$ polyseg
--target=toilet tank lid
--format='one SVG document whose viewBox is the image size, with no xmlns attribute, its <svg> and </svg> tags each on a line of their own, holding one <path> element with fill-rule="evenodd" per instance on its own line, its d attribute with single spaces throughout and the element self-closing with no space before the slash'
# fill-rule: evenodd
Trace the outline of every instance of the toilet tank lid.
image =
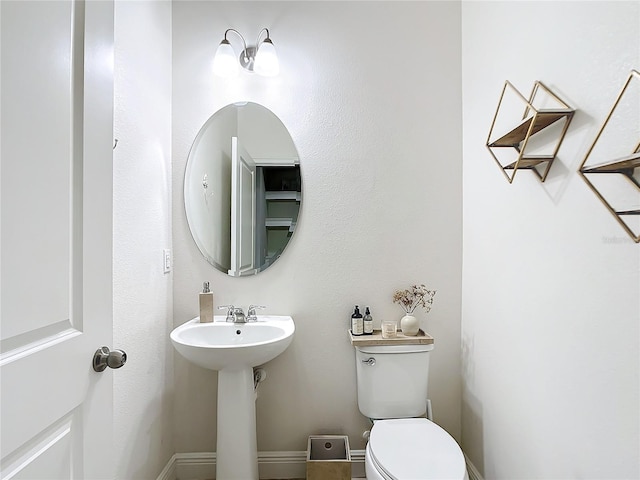
<svg viewBox="0 0 640 480">
<path fill-rule="evenodd" d="M 377 420 L 372 428 L 369 441 L 370 451 L 376 463 L 392 478 L 400 480 L 409 479 L 433 480 L 440 479 L 464 479 L 466 470 L 464 456 L 458 444 L 447 432 L 436 424 L 424 418 Z"/>
</svg>

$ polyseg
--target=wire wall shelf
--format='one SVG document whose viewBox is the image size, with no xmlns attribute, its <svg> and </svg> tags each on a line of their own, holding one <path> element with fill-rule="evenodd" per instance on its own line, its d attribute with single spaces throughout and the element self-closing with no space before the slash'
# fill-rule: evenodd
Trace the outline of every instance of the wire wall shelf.
<svg viewBox="0 0 640 480">
<path fill-rule="evenodd" d="M 640 72 L 632 70 L 622 88 L 589 149 L 578 171 L 584 181 L 627 233 L 636 243 L 640 243 L 640 167 L 640 115 Z"/>
<path fill-rule="evenodd" d="M 508 181 L 512 183 L 518 170 L 532 170 L 543 183 L 547 176 L 564 138 L 575 111 L 540 81 L 535 82 L 530 95 L 526 99 L 508 79 L 504 85 L 487 139 L 486 146 Z"/>
</svg>

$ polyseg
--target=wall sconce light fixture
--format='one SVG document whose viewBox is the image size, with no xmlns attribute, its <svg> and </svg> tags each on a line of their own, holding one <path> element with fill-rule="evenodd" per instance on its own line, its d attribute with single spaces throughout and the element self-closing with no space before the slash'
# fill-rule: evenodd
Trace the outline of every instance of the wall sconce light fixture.
<svg viewBox="0 0 640 480">
<path fill-rule="evenodd" d="M 263 28 L 259 33 L 256 42 L 256 46 L 247 46 L 244 38 L 237 30 L 229 28 L 225 32 L 224 37 L 217 49 L 213 63 L 213 70 L 216 75 L 227 77 L 236 75 L 238 71 L 238 63 L 247 71 L 254 72 L 264 76 L 276 76 L 279 72 L 279 64 L 275 49 L 269 36 L 269 32 L 267 28 Z M 228 32 L 232 32 L 239 36 L 242 40 L 244 48 L 238 59 L 227 37 Z M 260 43 L 260 39 L 265 32 L 267 37 Z"/>
</svg>

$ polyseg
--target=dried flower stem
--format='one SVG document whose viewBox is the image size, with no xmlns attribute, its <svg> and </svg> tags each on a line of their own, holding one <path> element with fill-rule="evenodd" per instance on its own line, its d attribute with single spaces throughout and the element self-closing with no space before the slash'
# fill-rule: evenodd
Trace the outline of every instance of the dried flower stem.
<svg viewBox="0 0 640 480">
<path fill-rule="evenodd" d="M 393 302 L 399 304 L 407 314 L 412 314 L 416 309 L 419 306 L 425 309 L 427 313 L 429 312 L 433 303 L 436 290 L 430 290 L 423 284 L 419 285 L 413 285 L 408 289 L 395 291 L 393 298 Z"/>
</svg>

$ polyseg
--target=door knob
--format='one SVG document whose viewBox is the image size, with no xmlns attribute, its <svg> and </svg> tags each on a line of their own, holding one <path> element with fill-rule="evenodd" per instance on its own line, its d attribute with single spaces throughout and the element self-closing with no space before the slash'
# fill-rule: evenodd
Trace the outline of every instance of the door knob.
<svg viewBox="0 0 640 480">
<path fill-rule="evenodd" d="M 120 368 L 126 363 L 127 355 L 124 351 L 115 349 L 117 350 L 110 351 L 108 347 L 104 346 L 96 351 L 93 358 L 93 369 L 97 372 L 102 372 L 108 367 L 114 369 Z"/>
</svg>

